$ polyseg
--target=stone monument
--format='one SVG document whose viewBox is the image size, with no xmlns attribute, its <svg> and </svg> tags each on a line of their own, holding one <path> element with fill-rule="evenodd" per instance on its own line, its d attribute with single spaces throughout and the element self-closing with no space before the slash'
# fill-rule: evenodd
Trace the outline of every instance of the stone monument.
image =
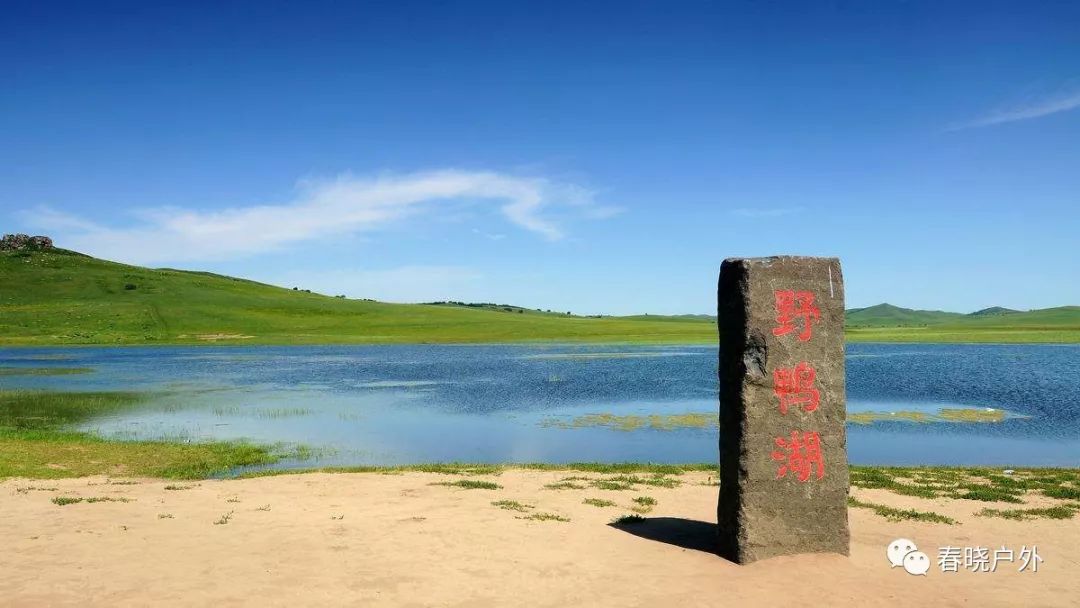
<svg viewBox="0 0 1080 608">
<path fill-rule="evenodd" d="M 845 426 L 844 289 L 839 259 L 782 256 L 765 258 L 731 258 L 722 263 L 718 285 L 721 483 L 718 510 L 720 554 L 737 563 L 748 563 L 779 555 L 818 552 L 849 553 L 849 535 L 846 500 L 849 486 Z"/>
</svg>

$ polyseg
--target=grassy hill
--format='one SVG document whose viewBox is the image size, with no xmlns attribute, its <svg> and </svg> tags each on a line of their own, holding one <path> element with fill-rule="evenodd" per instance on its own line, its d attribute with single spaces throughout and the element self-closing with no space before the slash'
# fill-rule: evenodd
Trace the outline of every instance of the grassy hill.
<svg viewBox="0 0 1080 608">
<path fill-rule="evenodd" d="M 290 344 L 379 343 L 462 343 L 527 341 L 531 340 L 657 342 L 707 342 L 715 340 L 715 324 L 693 320 L 679 321 L 654 316 L 646 320 L 613 317 L 591 318 L 498 306 L 391 304 L 365 300 L 352 300 L 287 289 L 210 273 L 146 268 L 114 263 L 59 249 L 42 252 L 0 252 L 0 345 L 29 344 L 258 343 Z"/>
<path fill-rule="evenodd" d="M 258 344 L 423 343 L 462 343 L 547 341 L 677 343 L 710 343 L 716 340 L 715 320 L 707 315 L 588 317 L 538 311 L 511 305 L 450 303 L 416 304 L 391 304 L 367 300 L 353 300 L 287 289 L 211 273 L 137 267 L 97 259 L 58 249 L 41 252 L 0 252 L 0 345 L 229 343 Z M 964 315 L 934 311 L 914 311 L 885 304 L 848 312 L 848 339 L 854 341 L 1019 342 L 1080 342 L 1080 307 L 1068 307 L 1007 314 Z"/>
</svg>

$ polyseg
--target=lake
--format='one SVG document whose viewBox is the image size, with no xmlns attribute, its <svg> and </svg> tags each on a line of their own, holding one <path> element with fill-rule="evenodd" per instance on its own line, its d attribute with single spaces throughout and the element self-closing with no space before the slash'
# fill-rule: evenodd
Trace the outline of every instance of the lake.
<svg viewBox="0 0 1080 608">
<path fill-rule="evenodd" d="M 154 393 L 146 406 L 87 422 L 80 428 L 119 438 L 246 439 L 266 443 L 302 444 L 313 448 L 310 459 L 283 461 L 277 467 L 412 463 L 436 461 L 503 462 L 642 461 L 670 463 L 717 461 L 716 347 L 712 346 L 545 345 L 381 346 L 17 348 L 0 349 L 0 367 L 90 367 L 90 373 L 66 375 L 0 375 L 0 388 L 37 388 L 61 390 L 134 390 Z M 1080 466 L 1080 345 L 974 345 L 852 344 L 847 347 L 849 457 L 855 464 Z"/>
</svg>

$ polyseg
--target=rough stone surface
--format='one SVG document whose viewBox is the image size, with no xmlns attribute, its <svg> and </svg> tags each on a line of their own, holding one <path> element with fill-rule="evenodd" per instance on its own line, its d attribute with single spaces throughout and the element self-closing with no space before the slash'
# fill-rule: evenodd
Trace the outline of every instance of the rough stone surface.
<svg viewBox="0 0 1080 608">
<path fill-rule="evenodd" d="M 53 242 L 48 236 L 31 236 L 23 234 L 5 234 L 0 239 L 0 251 L 44 250 L 53 249 Z"/>
<path fill-rule="evenodd" d="M 718 511 L 720 554 L 736 563 L 747 563 L 779 555 L 818 552 L 849 553 L 849 534 L 846 502 L 849 483 L 845 435 L 844 287 L 838 258 L 783 257 L 734 259 L 723 261 L 718 284 L 721 484 Z M 814 459 L 812 433 L 816 432 L 822 460 Z M 797 367 L 803 361 L 815 371 L 812 383 L 807 382 L 807 368 Z M 816 306 L 820 318 L 802 316 Z M 788 323 L 782 317 L 785 308 L 794 313 Z M 802 380 L 793 387 L 789 373 Z M 801 444 L 792 447 L 792 432 Z M 804 292 L 814 294 L 809 306 Z M 788 412 L 782 414 L 782 394 Z M 807 334 L 803 322 L 811 324 Z"/>
</svg>

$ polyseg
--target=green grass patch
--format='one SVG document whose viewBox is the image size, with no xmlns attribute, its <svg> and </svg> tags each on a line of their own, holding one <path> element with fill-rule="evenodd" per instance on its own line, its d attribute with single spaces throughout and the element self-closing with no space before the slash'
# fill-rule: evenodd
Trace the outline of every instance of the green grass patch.
<svg viewBox="0 0 1080 608">
<path fill-rule="evenodd" d="M 64 506 L 78 503 L 83 502 L 83 498 L 79 497 L 57 496 L 50 501 L 59 506 Z"/>
<path fill-rule="evenodd" d="M 453 487 L 472 490 L 476 489 L 493 490 L 502 489 L 502 486 L 490 481 L 464 479 L 451 482 L 434 482 L 428 485 L 433 485 Z"/>
<path fill-rule="evenodd" d="M 617 504 L 613 501 L 605 499 L 593 498 L 587 498 L 583 500 L 583 504 L 601 508 L 614 506 Z"/>
<path fill-rule="evenodd" d="M 498 501 L 493 501 L 491 504 L 501 509 L 522 512 L 526 512 L 530 509 L 534 509 L 536 505 L 529 505 L 513 500 L 500 500 Z"/>
<path fill-rule="evenodd" d="M 1071 505 L 1059 505 L 1054 507 L 1042 508 L 1018 509 L 999 510 L 995 509 L 985 508 L 975 514 L 979 517 L 994 517 L 1015 520 L 1027 520 L 1043 518 L 1050 519 L 1070 519 L 1076 514 L 1080 507 Z"/>
<path fill-rule="evenodd" d="M 579 484 L 572 481 L 560 481 L 544 485 L 544 488 L 552 490 L 581 490 L 586 489 L 586 485 Z"/>
<path fill-rule="evenodd" d="M 532 520 L 537 521 L 548 521 L 567 522 L 572 521 L 568 518 L 557 514 L 542 512 L 534 513 L 524 516 L 519 516 L 518 519 Z"/>
<path fill-rule="evenodd" d="M 1048 497 L 1060 499 L 1080 500 L 1080 489 L 1071 487 L 1047 487 L 1042 489 L 1042 493 Z"/>
<path fill-rule="evenodd" d="M 647 519 L 637 514 L 628 514 L 615 518 L 610 524 L 619 526 L 640 524 L 646 521 Z"/>
<path fill-rule="evenodd" d="M 957 523 L 954 519 L 937 513 L 910 509 L 898 509 L 886 505 L 864 502 L 849 496 L 847 502 L 849 507 L 869 509 L 890 521 L 918 521 L 953 525 Z"/>
<path fill-rule="evenodd" d="M 1014 489 L 990 485 L 968 484 L 964 484 L 957 493 L 952 494 L 953 497 L 968 500 L 972 500 L 989 502 L 1023 503 L 1022 499 L 1023 491 Z"/>
</svg>

